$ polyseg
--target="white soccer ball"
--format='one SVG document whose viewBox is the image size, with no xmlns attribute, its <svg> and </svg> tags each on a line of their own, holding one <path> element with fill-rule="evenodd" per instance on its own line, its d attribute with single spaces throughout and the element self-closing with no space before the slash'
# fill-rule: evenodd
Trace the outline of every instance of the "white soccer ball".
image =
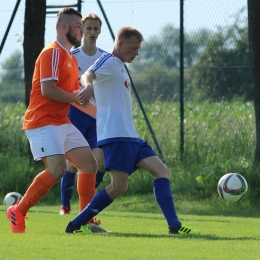
<svg viewBox="0 0 260 260">
<path fill-rule="evenodd" d="M 9 206 L 13 205 L 18 201 L 16 200 L 21 200 L 22 196 L 20 193 L 16 192 L 11 192 L 9 193 L 5 196 L 5 197 L 3 201 L 3 205 Z"/>
<path fill-rule="evenodd" d="M 248 189 L 248 185 L 246 180 L 241 174 L 235 173 L 228 173 L 221 177 L 218 183 L 217 188 L 218 193 L 220 197 L 224 200 L 228 202 L 233 203 L 240 201 L 245 195 Z"/>
</svg>

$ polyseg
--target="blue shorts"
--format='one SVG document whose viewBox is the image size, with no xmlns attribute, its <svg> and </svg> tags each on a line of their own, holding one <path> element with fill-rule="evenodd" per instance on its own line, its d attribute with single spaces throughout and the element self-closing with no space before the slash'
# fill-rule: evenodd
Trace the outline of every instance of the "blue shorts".
<svg viewBox="0 0 260 260">
<path fill-rule="evenodd" d="M 72 124 L 80 131 L 87 141 L 88 142 L 91 149 L 96 148 L 97 148 L 97 142 L 96 123 L 96 119 L 81 111 L 72 105 L 70 105 L 70 108 L 68 116 Z"/>
<path fill-rule="evenodd" d="M 152 148 L 148 144 L 148 143 L 141 139 L 139 139 L 139 142 L 119 142 L 106 144 L 101 147 L 103 151 L 105 159 L 105 163 L 104 167 L 106 171 L 109 171 L 110 169 L 127 172 L 129 175 L 139 168 L 136 166 L 141 160 L 151 156 L 156 156 L 156 155 Z"/>
</svg>

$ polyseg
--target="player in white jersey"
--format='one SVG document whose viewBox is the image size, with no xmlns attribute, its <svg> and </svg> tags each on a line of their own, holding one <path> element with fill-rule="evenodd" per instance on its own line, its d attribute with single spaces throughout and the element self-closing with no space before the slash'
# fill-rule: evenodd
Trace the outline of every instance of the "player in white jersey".
<svg viewBox="0 0 260 260">
<path fill-rule="evenodd" d="M 170 234 L 199 234 L 199 230 L 193 230 L 182 225 L 179 220 L 175 210 L 173 198 L 171 193 L 169 180 L 170 174 L 169 170 L 157 156 L 150 146 L 138 136 L 136 130 L 132 116 L 131 86 L 129 77 L 124 66 L 124 62 L 131 63 L 138 54 L 143 38 L 142 34 L 133 27 L 123 27 L 118 31 L 112 53 L 104 54 L 81 76 L 81 83 L 85 88 L 78 96 L 79 101 L 83 104 L 89 100 L 94 90 L 97 106 L 97 124 L 98 146 L 102 147 L 105 158 L 105 169 L 110 172 L 111 178 L 111 184 L 99 191 L 81 213 L 68 223 L 65 232 L 69 233 L 80 232 L 87 233 L 89 232 L 84 223 L 95 216 L 112 203 L 114 199 L 125 193 L 127 190 L 129 176 L 138 168 L 146 169 L 154 178 L 154 196 L 162 211 L 167 222 Z"/>
<path fill-rule="evenodd" d="M 98 169 L 96 177 L 96 189 L 100 182 L 102 182 L 105 173 L 104 166 L 104 158 L 102 150 L 97 147 L 96 122 L 96 110 L 95 101 L 92 97 L 92 102 L 87 108 L 76 105 L 75 103 L 70 106 L 69 117 L 71 121 L 80 131 L 88 142 L 93 152 L 98 163 Z M 78 62 L 79 75 L 79 79 L 84 72 L 105 52 L 96 46 L 96 41 L 101 31 L 102 22 L 98 16 L 94 14 L 89 14 L 82 18 L 84 34 L 82 46 L 75 49 L 71 52 L 76 58 Z M 69 214 L 71 209 L 70 205 L 76 174 L 78 170 L 67 160 L 67 170 L 64 176 L 61 180 L 61 202 L 60 215 Z M 80 196 L 80 211 L 87 205 L 95 194 L 95 190 L 93 190 L 93 184 L 86 178 L 79 173 L 77 185 Z"/>
</svg>

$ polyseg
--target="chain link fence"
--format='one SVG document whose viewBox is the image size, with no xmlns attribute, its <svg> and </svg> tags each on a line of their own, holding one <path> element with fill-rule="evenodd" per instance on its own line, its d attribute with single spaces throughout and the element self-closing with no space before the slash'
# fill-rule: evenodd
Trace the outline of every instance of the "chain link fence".
<svg viewBox="0 0 260 260">
<path fill-rule="evenodd" d="M 140 136 L 149 141 L 156 150 L 161 158 L 168 162 L 173 162 L 180 157 L 188 158 L 196 155 L 198 163 L 211 155 L 209 161 L 214 163 L 217 157 L 226 160 L 226 155 L 239 154 L 241 158 L 251 156 L 254 150 L 255 136 L 255 127 L 253 103 L 253 90 L 249 56 L 247 28 L 247 0 L 225 0 L 207 1 L 185 0 L 183 9 L 184 39 L 183 45 L 184 49 L 184 79 L 183 86 L 180 83 L 180 0 L 107 0 L 98 1 L 90 0 L 81 1 L 81 12 L 83 16 L 88 13 L 96 13 L 103 20 L 102 31 L 97 42 L 98 47 L 110 52 L 113 45 L 113 39 L 109 27 L 115 35 L 119 28 L 129 25 L 136 27 L 143 33 L 145 40 L 140 51 L 139 56 L 132 64 L 127 65 L 133 81 L 134 92 L 134 117 Z M 2 26 L 0 34 L 0 40 L 3 41 L 8 23 L 12 22 L 5 42 L 0 55 L 0 104 L 24 102 L 23 65 L 23 28 L 25 8 L 25 1 L 7 0 L 0 3 L 0 19 Z M 47 0 L 47 12 L 46 21 L 45 44 L 49 43 L 55 39 L 55 28 L 56 14 L 61 8 L 56 6 L 77 4 L 77 0 Z M 17 2 L 20 2 L 16 13 L 12 21 L 11 20 Z M 179 96 L 182 86 L 184 90 L 183 96 Z M 184 98 L 183 111 L 180 101 Z M 183 149 L 180 141 L 183 137 L 184 143 Z M 103 8 L 103 13 L 100 7 L 99 1 Z M 181 113 L 185 113 L 182 121 Z"/>
</svg>

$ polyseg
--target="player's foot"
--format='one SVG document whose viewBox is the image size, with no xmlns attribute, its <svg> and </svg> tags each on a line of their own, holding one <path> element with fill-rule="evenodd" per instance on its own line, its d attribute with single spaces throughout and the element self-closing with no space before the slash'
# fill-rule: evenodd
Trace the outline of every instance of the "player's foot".
<svg viewBox="0 0 260 260">
<path fill-rule="evenodd" d="M 111 231 L 106 230 L 96 224 L 91 223 L 86 225 L 89 230 L 91 230 L 92 233 L 111 233 Z"/>
<path fill-rule="evenodd" d="M 65 230 L 66 233 L 82 233 L 86 234 L 97 233 L 109 233 L 112 231 L 108 231 L 104 229 L 97 225 L 91 223 L 86 225 L 83 225 L 79 227 L 73 227 L 71 222 L 69 222 Z"/>
<path fill-rule="evenodd" d="M 88 229 L 88 227 L 84 225 L 80 226 L 81 227 L 76 227 L 72 226 L 71 222 L 70 221 L 66 227 L 65 232 L 68 233 L 77 233 L 90 234 L 92 233 L 90 229 Z"/>
<path fill-rule="evenodd" d="M 7 218 L 8 218 L 10 222 L 10 226 L 12 231 L 12 233 L 25 233 L 25 219 L 26 217 L 22 211 L 20 211 L 16 204 L 14 205 L 9 207 L 6 212 Z"/>
<path fill-rule="evenodd" d="M 200 234 L 200 231 L 198 230 L 194 230 L 190 228 L 182 226 L 177 230 L 173 228 L 169 227 L 169 234 L 182 234 L 180 235 L 186 234 L 190 234 L 195 235 Z"/>
<path fill-rule="evenodd" d="M 70 214 L 71 208 L 70 206 L 61 206 L 59 213 L 61 215 Z"/>
</svg>

